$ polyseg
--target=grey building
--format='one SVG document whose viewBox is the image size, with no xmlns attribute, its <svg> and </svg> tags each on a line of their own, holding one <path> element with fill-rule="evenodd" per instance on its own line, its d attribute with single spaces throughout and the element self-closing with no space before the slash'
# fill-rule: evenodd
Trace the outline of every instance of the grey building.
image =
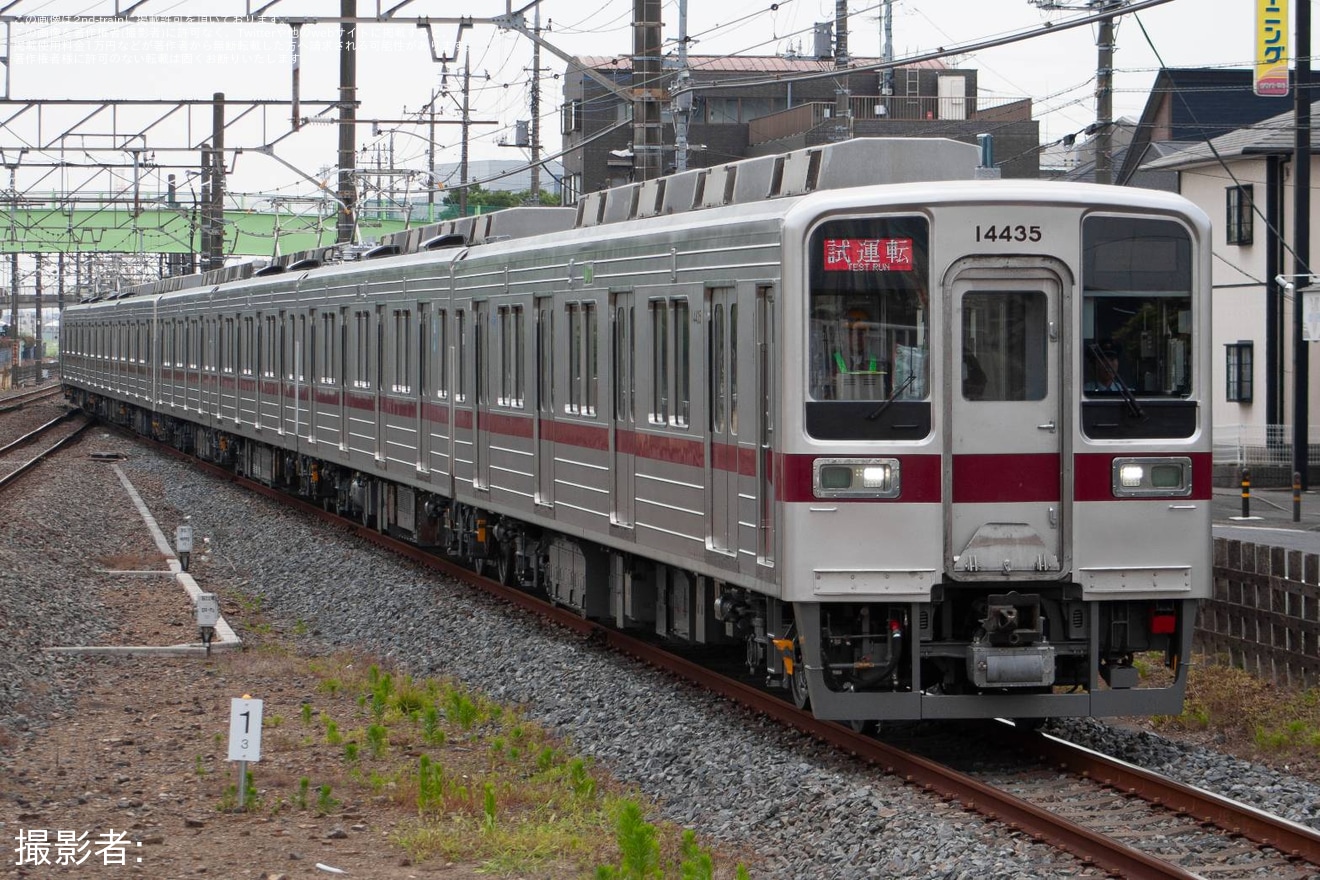
<svg viewBox="0 0 1320 880">
<path fill-rule="evenodd" d="M 1039 124 L 1031 118 L 1031 99 L 987 100 L 977 95 L 977 71 L 948 68 L 938 59 L 896 69 L 887 85 L 884 72 L 863 69 L 880 61 L 875 58 L 854 58 L 848 68 L 838 69 L 832 59 L 774 56 L 688 56 L 688 74 L 692 97 L 687 140 L 691 146 L 686 166 L 696 168 L 856 137 L 940 137 L 975 143 L 980 135 L 993 135 L 996 163 L 1005 178 L 1038 178 Z M 561 130 L 564 138 L 564 204 L 571 204 L 582 194 L 629 182 L 633 175 L 630 89 L 634 88 L 630 58 L 583 57 L 575 59 L 566 69 Z M 670 173 L 676 165 L 674 115 L 667 106 L 663 114 L 664 172 Z M 665 94 L 680 72 L 669 58 L 660 91 Z M 615 84 L 621 92 L 612 91 L 586 73 L 592 71 Z"/>
</svg>

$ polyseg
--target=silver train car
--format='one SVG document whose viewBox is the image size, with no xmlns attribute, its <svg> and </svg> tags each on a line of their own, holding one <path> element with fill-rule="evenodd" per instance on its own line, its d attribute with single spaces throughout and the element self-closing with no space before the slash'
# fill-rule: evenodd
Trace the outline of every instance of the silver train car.
<svg viewBox="0 0 1320 880">
<path fill-rule="evenodd" d="M 68 307 L 62 323 L 63 376 L 70 399 L 82 408 L 466 562 L 599 620 L 744 654 L 749 673 L 826 718 L 857 722 L 925 718 L 1097 716 L 1180 712 L 1197 606 L 1211 591 L 1210 228 L 1204 213 L 1171 193 L 1056 183 L 975 180 L 976 148 L 948 141 L 860 140 L 691 172 L 589 196 L 575 209 L 517 209 L 400 235 L 357 262 L 301 258 L 250 275 L 238 269 L 160 282 L 123 296 Z M 1173 673 L 1157 685 L 1140 676 L 1134 656 L 1159 651 Z"/>
</svg>

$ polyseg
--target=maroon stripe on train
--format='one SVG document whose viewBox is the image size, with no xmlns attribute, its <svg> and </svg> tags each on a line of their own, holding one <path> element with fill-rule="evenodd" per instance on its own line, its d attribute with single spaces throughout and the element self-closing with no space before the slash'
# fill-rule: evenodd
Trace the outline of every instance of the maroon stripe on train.
<svg viewBox="0 0 1320 880">
<path fill-rule="evenodd" d="M 1077 454 L 1074 459 L 1074 487 L 1076 501 L 1100 501 L 1133 500 L 1137 501 L 1164 500 L 1182 501 L 1195 500 L 1206 501 L 1212 497 L 1212 454 L 1208 452 L 1143 452 L 1118 454 L 1110 453 L 1093 453 Z M 1116 498 L 1113 493 L 1112 484 L 1113 461 L 1117 458 L 1142 458 L 1179 457 L 1192 459 L 1192 492 L 1190 496 L 1152 496 Z"/>
<path fill-rule="evenodd" d="M 954 455 L 953 460 L 953 503 L 964 503 L 1058 502 L 1061 497 L 1060 455 L 1056 453 L 1035 453 L 1031 454 L 980 454 Z"/>
<path fill-rule="evenodd" d="M 940 455 L 897 455 L 900 466 L 900 496 L 895 499 L 816 499 L 813 489 L 813 464 L 816 458 L 832 458 L 838 456 L 825 456 L 789 454 L 782 457 L 782 479 L 777 489 L 778 500 L 791 503 L 850 503 L 860 501 L 870 503 L 939 503 L 942 498 L 942 469 Z"/>
</svg>

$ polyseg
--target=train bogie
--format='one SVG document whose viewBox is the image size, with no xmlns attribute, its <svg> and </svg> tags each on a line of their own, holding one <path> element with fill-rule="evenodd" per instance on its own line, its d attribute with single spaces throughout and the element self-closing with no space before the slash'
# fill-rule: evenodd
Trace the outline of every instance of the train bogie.
<svg viewBox="0 0 1320 880">
<path fill-rule="evenodd" d="M 694 173 L 673 186 L 599 195 L 574 228 L 508 240 L 456 226 L 431 239 L 458 246 L 74 306 L 65 316 L 65 380 L 88 409 L 380 529 L 453 554 L 504 582 L 534 589 L 584 615 L 690 643 L 736 645 L 754 678 L 776 684 L 821 716 L 849 720 L 1178 712 L 1196 605 L 1209 592 L 1208 235 L 1205 216 L 1175 196 L 1114 188 L 997 182 L 857 184 L 858 161 L 898 178 L 904 144 L 879 141 Z M 917 174 L 929 174 L 934 149 L 943 175 L 972 177 L 973 148 L 922 141 Z M 1146 686 L 1135 657 L 1162 651 L 1175 671 L 1172 686 Z M 764 184 L 770 197 L 734 201 Z M 515 218 L 532 229 L 536 212 Z"/>
</svg>

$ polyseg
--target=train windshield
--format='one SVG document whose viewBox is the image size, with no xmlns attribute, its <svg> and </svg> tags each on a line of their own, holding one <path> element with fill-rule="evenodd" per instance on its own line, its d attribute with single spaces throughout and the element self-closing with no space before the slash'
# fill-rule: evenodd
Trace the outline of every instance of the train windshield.
<svg viewBox="0 0 1320 880">
<path fill-rule="evenodd" d="M 832 219 L 816 229 L 810 241 L 810 287 L 807 305 L 809 336 L 809 397 L 815 401 L 925 400 L 929 393 L 929 303 L 928 224 L 921 216 Z"/>
<path fill-rule="evenodd" d="M 1084 397 L 1098 399 L 1133 396 L 1147 398 L 1185 398 L 1191 394 L 1193 357 L 1192 248 L 1188 230 L 1174 221 L 1140 217 L 1092 216 L 1083 225 L 1082 376 Z"/>
</svg>

